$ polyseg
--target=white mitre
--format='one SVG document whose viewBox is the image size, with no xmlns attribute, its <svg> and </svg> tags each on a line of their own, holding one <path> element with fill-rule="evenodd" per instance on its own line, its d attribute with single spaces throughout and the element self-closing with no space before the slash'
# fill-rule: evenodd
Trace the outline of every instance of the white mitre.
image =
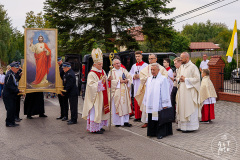
<svg viewBox="0 0 240 160">
<path fill-rule="evenodd" d="M 93 61 L 95 64 L 99 62 L 103 62 L 103 57 L 102 52 L 100 48 L 96 48 L 98 49 L 93 49 L 91 54 Z"/>
</svg>

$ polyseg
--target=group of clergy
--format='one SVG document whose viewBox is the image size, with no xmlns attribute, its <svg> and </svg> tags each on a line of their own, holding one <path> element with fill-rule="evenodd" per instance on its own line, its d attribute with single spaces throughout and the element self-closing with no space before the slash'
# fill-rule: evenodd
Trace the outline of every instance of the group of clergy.
<svg viewBox="0 0 240 160">
<path fill-rule="evenodd" d="M 142 61 L 142 51 L 135 51 L 136 64 L 134 64 L 129 73 L 121 63 L 121 60 L 117 58 L 113 60 L 113 69 L 106 75 L 105 71 L 102 69 L 103 63 L 102 51 L 98 48 L 93 50 L 91 54 L 94 62 L 93 66 L 88 75 L 87 84 L 84 103 L 82 117 L 87 120 L 87 130 L 93 133 L 102 134 L 106 130 L 102 128 L 110 123 L 118 127 L 122 126 L 129 127 L 133 126 L 129 122 L 129 114 L 132 113 L 132 106 L 134 106 L 135 116 L 134 121 L 141 122 L 141 120 L 144 124 L 142 128 L 148 127 L 147 132 L 147 136 L 156 136 L 159 140 L 168 135 L 172 135 L 172 122 L 170 122 L 159 125 L 158 112 L 167 108 L 175 107 L 176 122 L 178 126 L 177 130 L 186 133 L 198 130 L 199 126 L 199 119 L 203 113 L 202 120 L 205 122 L 215 118 L 214 115 L 214 103 L 216 103 L 216 93 L 213 85 L 209 77 L 209 70 L 205 68 L 202 72 L 202 85 L 200 85 L 200 73 L 196 65 L 191 62 L 189 55 L 187 52 L 182 53 L 181 56 L 174 59 L 174 64 L 176 68 L 175 73 L 170 67 L 170 59 L 164 59 L 163 62 L 164 67 L 157 63 L 157 57 L 154 53 L 149 55 L 149 64 Z M 133 92 L 134 98 L 134 104 L 131 103 L 131 92 Z M 133 84 L 133 90 L 131 90 L 131 85 Z M 109 123 L 110 115 L 112 119 Z"/>
</svg>

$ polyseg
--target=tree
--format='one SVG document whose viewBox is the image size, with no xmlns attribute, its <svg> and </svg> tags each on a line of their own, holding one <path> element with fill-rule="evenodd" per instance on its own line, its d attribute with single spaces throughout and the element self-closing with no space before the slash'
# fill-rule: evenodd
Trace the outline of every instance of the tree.
<svg viewBox="0 0 240 160">
<path fill-rule="evenodd" d="M 166 5 L 172 1 L 170 0 L 164 0 L 160 1 L 152 0 L 91 0 L 59 0 L 57 1 L 47 0 L 44 7 L 46 19 L 50 22 L 50 26 L 59 30 L 59 50 L 63 52 L 75 52 L 79 53 L 83 51 L 83 49 L 87 44 L 90 52 L 93 43 L 89 45 L 88 42 L 93 38 L 96 43 L 103 42 L 105 52 L 109 52 L 114 50 L 114 44 L 116 43 L 123 44 L 129 48 L 135 49 L 134 48 L 138 47 L 133 38 L 128 36 L 128 29 L 137 26 L 142 26 L 142 32 L 149 37 L 151 42 L 158 37 L 160 33 L 165 34 L 164 30 L 168 30 L 173 20 L 163 19 L 160 18 L 161 14 L 167 15 L 173 12 L 174 8 L 167 8 Z M 147 23 L 151 21 L 151 24 Z"/>
<path fill-rule="evenodd" d="M 49 28 L 49 22 L 45 20 L 42 14 L 42 12 L 38 13 L 35 15 L 33 11 L 29 11 L 31 12 L 27 12 L 26 15 L 25 26 L 24 24 L 23 28 Z"/>
<path fill-rule="evenodd" d="M 17 29 L 12 27 L 10 18 L 8 17 L 7 13 L 4 9 L 4 5 L 0 5 L 0 47 L 0 60 L 7 63 L 11 63 L 13 61 L 11 60 L 19 61 L 23 57 L 24 49 L 24 41 L 23 36 Z"/>
<path fill-rule="evenodd" d="M 178 32 L 176 32 L 173 37 L 173 38 L 171 42 L 171 51 L 176 53 L 180 53 L 188 50 L 190 45 L 190 41 L 186 36 L 182 35 Z"/>
<path fill-rule="evenodd" d="M 193 23 L 193 25 L 186 24 L 188 25 L 183 26 L 183 31 L 181 33 L 185 36 L 189 38 L 191 42 L 207 42 L 214 38 L 215 37 L 222 31 L 228 29 L 226 25 L 222 23 L 211 23 L 211 21 L 209 20 L 205 23 Z"/>
</svg>

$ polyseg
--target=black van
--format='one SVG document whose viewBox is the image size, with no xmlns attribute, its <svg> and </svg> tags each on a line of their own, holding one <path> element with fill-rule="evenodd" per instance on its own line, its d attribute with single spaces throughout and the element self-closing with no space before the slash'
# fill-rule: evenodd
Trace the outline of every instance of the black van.
<svg viewBox="0 0 240 160">
<path fill-rule="evenodd" d="M 78 54 L 66 54 L 65 57 L 65 62 L 67 62 L 71 63 L 71 67 L 72 69 L 75 73 L 77 86 L 79 91 L 79 95 L 80 95 L 81 87 L 81 82 L 82 84 L 81 80 L 82 74 L 81 75 L 82 67 L 82 56 Z"/>
<path fill-rule="evenodd" d="M 81 87 L 82 92 L 82 96 L 84 99 L 86 86 L 87 76 L 93 64 L 93 60 L 92 59 L 91 54 L 88 54 L 84 56 L 82 64 L 82 80 L 81 78 L 82 85 L 82 89 Z M 128 71 L 130 71 L 133 64 L 136 63 L 135 54 L 135 52 L 133 51 L 126 51 L 122 52 L 119 52 L 114 54 L 116 57 L 116 55 L 120 57 L 121 61 L 121 63 L 125 66 Z M 166 52 L 160 53 L 153 53 L 157 55 L 158 61 L 159 64 L 163 65 L 163 59 L 166 58 L 170 58 L 171 60 L 171 67 L 173 67 L 174 69 L 173 60 L 174 59 L 177 57 L 175 53 L 171 52 Z M 103 56 L 103 68 L 108 75 L 109 69 L 110 71 L 109 65 L 110 67 L 109 54 L 110 53 L 104 53 Z M 148 63 L 148 57 L 150 53 L 143 53 L 143 61 L 147 63 Z"/>
</svg>

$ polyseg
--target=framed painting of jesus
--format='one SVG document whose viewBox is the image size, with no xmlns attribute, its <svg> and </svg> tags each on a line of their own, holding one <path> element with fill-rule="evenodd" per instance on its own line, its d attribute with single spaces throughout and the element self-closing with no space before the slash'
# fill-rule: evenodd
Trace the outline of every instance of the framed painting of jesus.
<svg viewBox="0 0 240 160">
<path fill-rule="evenodd" d="M 57 29 L 49 29 L 29 28 L 25 28 L 25 35 L 24 48 L 25 50 L 24 57 L 23 74 L 19 83 L 19 89 L 24 89 L 25 93 L 38 92 L 53 92 L 58 93 L 60 88 L 62 90 L 62 82 L 59 75 L 59 70 L 57 62 Z"/>
</svg>

